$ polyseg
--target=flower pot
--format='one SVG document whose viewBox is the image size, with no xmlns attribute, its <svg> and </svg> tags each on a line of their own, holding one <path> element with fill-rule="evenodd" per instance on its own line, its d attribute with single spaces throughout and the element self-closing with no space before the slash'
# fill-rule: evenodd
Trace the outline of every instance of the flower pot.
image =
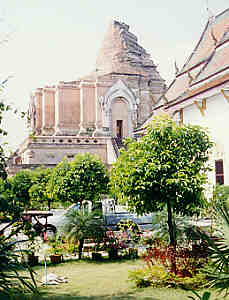
<svg viewBox="0 0 229 300">
<path fill-rule="evenodd" d="M 38 256 L 36 256 L 33 254 L 28 254 L 27 260 L 28 258 L 28 263 L 31 267 L 32 266 L 38 265 Z"/>
<path fill-rule="evenodd" d="M 118 249 L 114 248 L 108 250 L 108 255 L 109 259 L 117 259 L 118 257 Z"/>
<path fill-rule="evenodd" d="M 57 254 L 52 254 L 54 255 L 50 255 L 50 259 L 51 263 L 56 264 L 63 262 L 63 255 Z"/>
<path fill-rule="evenodd" d="M 92 260 L 97 261 L 101 261 L 102 259 L 102 254 L 101 253 L 93 252 L 92 253 Z"/>
</svg>

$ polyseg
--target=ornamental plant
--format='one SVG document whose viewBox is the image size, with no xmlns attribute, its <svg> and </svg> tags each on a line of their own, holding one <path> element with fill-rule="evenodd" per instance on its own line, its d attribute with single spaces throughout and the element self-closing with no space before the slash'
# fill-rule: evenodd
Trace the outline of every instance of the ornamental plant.
<svg viewBox="0 0 229 300">
<path fill-rule="evenodd" d="M 20 260 L 20 256 L 22 252 L 19 248 L 20 246 L 19 244 L 24 241 L 17 241 L 11 237 L 15 235 L 11 232 L 11 236 L 0 236 L 0 297 L 5 297 L 1 299 L 10 298 L 14 296 L 12 295 L 25 294 L 30 293 L 37 294 L 39 293 L 35 279 L 35 274 L 33 270 L 27 264 L 23 264 Z M 19 269 L 24 271 L 26 275 L 21 275 L 18 271 Z M 24 253 L 29 253 L 25 249 Z M 17 234 L 17 231 L 12 230 Z"/>
<path fill-rule="evenodd" d="M 187 125 L 180 126 L 167 116 L 155 117 L 147 129 L 145 135 L 137 141 L 129 139 L 126 142 L 128 149 L 122 151 L 120 156 L 111 171 L 111 190 L 116 195 L 120 202 L 128 204 L 129 209 L 135 211 L 140 215 L 157 211 L 161 211 L 166 207 L 169 238 L 169 242 L 175 251 L 177 243 L 174 214 L 188 215 L 199 214 L 201 207 L 205 207 L 205 199 L 203 194 L 207 178 L 206 172 L 210 170 L 208 162 L 210 151 L 213 145 L 205 129 L 199 126 Z M 176 273 L 175 260 L 172 264 L 172 270 Z"/>
<path fill-rule="evenodd" d="M 50 246 L 48 250 L 48 253 L 51 255 L 62 255 L 66 253 L 66 250 L 63 243 L 61 239 L 56 238 L 56 239 L 49 242 L 49 246 Z"/>
<path fill-rule="evenodd" d="M 136 287 L 141 288 L 151 286 L 157 288 L 168 287 L 175 288 L 196 289 L 202 287 L 205 283 L 206 278 L 203 274 L 199 273 L 191 277 L 180 277 L 172 273 L 167 271 L 165 267 L 161 265 L 153 265 L 151 269 L 147 268 L 139 268 L 132 270 L 128 271 L 128 276 L 129 280 L 135 283 Z"/>
<path fill-rule="evenodd" d="M 221 219 L 222 227 L 220 235 L 214 237 L 210 237 L 202 232 L 200 234 L 201 238 L 204 239 L 207 244 L 210 257 L 212 262 L 211 267 L 207 272 L 210 287 L 216 288 L 221 292 L 225 293 L 225 297 L 229 295 L 229 212 L 228 205 L 227 201 L 220 204 L 218 203 L 215 207 L 216 212 Z"/>
<path fill-rule="evenodd" d="M 79 259 L 83 258 L 82 257 L 82 253 L 85 239 L 92 239 L 96 242 L 103 240 L 105 236 L 105 229 L 103 219 L 99 216 L 98 216 L 97 212 L 90 212 L 82 210 L 70 210 L 66 215 L 66 221 L 60 229 L 58 234 L 63 237 L 68 241 L 72 243 L 78 243 Z"/>
<path fill-rule="evenodd" d="M 110 231 L 106 231 L 106 234 L 105 243 L 107 251 L 113 250 L 126 249 L 128 248 L 127 242 L 128 236 L 124 231 L 124 233 L 122 232 L 117 233 L 112 230 L 108 230 Z"/>
<path fill-rule="evenodd" d="M 49 198 L 54 199 L 61 201 L 63 205 L 79 202 L 81 205 L 84 200 L 92 201 L 90 202 L 94 203 L 100 200 L 102 194 L 106 194 L 108 191 L 108 183 L 109 179 L 107 171 L 103 162 L 95 155 L 88 153 L 80 154 L 77 154 L 72 162 L 69 162 L 65 159 L 60 163 L 57 166 L 53 171 L 48 184 L 47 190 L 47 194 Z"/>
<path fill-rule="evenodd" d="M 211 292 L 207 291 L 206 291 L 201 295 L 195 291 L 191 291 L 195 296 L 196 297 L 192 296 L 188 296 L 189 299 L 196 300 L 210 300 L 210 298 L 213 300 L 211 296 Z M 218 299 L 213 299 L 216 300 Z"/>
</svg>

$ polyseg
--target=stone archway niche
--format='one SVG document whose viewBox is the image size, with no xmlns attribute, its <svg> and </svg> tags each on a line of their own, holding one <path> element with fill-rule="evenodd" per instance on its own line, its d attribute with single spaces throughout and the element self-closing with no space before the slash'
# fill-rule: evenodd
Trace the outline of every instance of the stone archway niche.
<svg viewBox="0 0 229 300">
<path fill-rule="evenodd" d="M 113 100 L 111 107 L 112 115 L 111 114 L 112 130 L 112 136 L 118 137 L 121 138 L 127 137 L 129 133 L 128 122 L 128 105 L 127 101 L 123 98 L 122 97 L 118 97 Z"/>
<path fill-rule="evenodd" d="M 133 93 L 126 85 L 122 80 L 118 80 L 106 93 L 104 96 L 100 97 L 100 102 L 102 110 L 103 120 L 103 127 L 108 128 L 109 135 L 117 136 L 117 121 L 122 121 L 122 137 L 132 136 L 133 129 L 136 125 L 137 117 L 137 104 L 135 96 Z"/>
</svg>

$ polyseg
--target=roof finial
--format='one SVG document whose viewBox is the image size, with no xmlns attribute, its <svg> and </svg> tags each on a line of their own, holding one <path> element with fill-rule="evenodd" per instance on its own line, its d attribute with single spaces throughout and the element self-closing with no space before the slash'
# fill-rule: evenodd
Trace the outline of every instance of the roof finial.
<svg viewBox="0 0 229 300">
<path fill-rule="evenodd" d="M 213 40 L 215 45 L 217 45 L 218 41 L 213 31 L 213 29 L 211 29 L 210 34 Z"/>
<path fill-rule="evenodd" d="M 211 9 L 209 8 L 209 4 L 208 0 L 206 0 L 206 9 L 207 11 L 209 24 L 212 25 L 215 21 L 215 16 Z"/>
<path fill-rule="evenodd" d="M 218 41 L 215 35 L 213 30 L 213 26 L 215 22 L 216 17 L 215 17 L 214 13 L 210 10 L 208 2 L 208 0 L 206 0 L 207 11 L 208 15 L 208 19 L 209 25 L 210 35 L 213 40 L 215 45 L 217 45 Z"/>
<path fill-rule="evenodd" d="M 189 71 L 187 72 L 189 80 L 189 84 L 191 84 L 194 79 L 194 78 Z"/>
<path fill-rule="evenodd" d="M 176 59 L 174 63 L 175 69 L 175 75 L 177 75 L 179 73 L 179 69 L 177 65 L 176 61 Z"/>
</svg>

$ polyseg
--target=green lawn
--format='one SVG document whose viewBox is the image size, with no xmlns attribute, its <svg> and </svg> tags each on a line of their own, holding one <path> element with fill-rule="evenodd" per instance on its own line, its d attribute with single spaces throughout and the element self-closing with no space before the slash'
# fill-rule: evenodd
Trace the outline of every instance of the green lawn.
<svg viewBox="0 0 229 300">
<path fill-rule="evenodd" d="M 58 286 L 41 287 L 42 296 L 34 299 L 65 300 L 118 300 L 122 299 L 135 300 L 133 299 L 145 300 L 149 299 L 153 300 L 157 300 L 161 299 L 166 300 L 182 300 L 189 299 L 188 296 L 192 294 L 186 292 L 169 288 L 157 289 L 151 287 L 140 289 L 136 289 L 132 283 L 128 281 L 128 271 L 143 263 L 139 260 L 110 262 L 108 261 L 98 263 L 90 261 L 74 261 L 70 261 L 54 266 L 48 265 L 48 273 L 54 273 L 57 275 L 68 277 L 68 283 L 63 283 Z M 35 269 L 37 273 L 37 278 L 40 279 L 44 274 L 44 267 L 38 266 Z M 217 300 L 224 299 L 222 296 L 217 296 Z M 211 300 L 216 300 L 216 295 L 213 299 Z"/>
</svg>

